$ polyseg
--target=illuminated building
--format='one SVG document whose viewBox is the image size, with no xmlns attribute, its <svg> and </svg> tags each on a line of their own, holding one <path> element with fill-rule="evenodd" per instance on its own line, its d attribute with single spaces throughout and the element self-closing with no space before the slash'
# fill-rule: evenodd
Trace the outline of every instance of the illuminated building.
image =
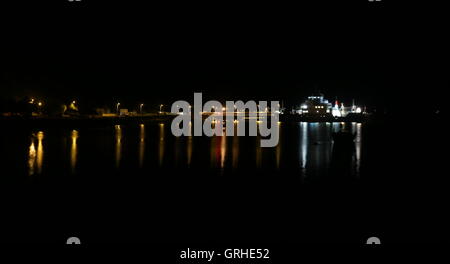
<svg viewBox="0 0 450 264">
<path fill-rule="evenodd" d="M 324 98 L 324 94 L 319 94 L 317 95 L 308 96 L 307 100 L 300 105 L 300 109 L 296 110 L 295 109 L 295 113 L 305 116 L 320 117 L 331 117 L 329 116 L 338 117 L 344 117 L 351 113 L 358 114 L 362 114 L 362 107 L 355 105 L 354 100 L 351 107 L 346 107 L 342 102 L 340 103 L 337 99 L 334 103 L 334 105 Z"/>
<path fill-rule="evenodd" d="M 309 96 L 307 100 L 301 105 L 299 110 L 295 111 L 299 114 L 304 115 L 318 116 L 322 116 L 324 117 L 330 114 L 331 104 L 325 99 L 323 94 L 317 94 L 319 95 L 315 95 Z"/>
</svg>

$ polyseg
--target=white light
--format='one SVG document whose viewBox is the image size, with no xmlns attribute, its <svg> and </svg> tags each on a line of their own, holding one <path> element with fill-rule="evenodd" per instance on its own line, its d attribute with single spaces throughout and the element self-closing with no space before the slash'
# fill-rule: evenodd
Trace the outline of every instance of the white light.
<svg viewBox="0 0 450 264">
<path fill-rule="evenodd" d="M 362 111 L 362 110 L 359 106 L 356 110 L 356 113 L 361 113 Z"/>
<path fill-rule="evenodd" d="M 332 111 L 332 115 L 335 117 L 341 117 L 342 116 L 340 111 L 337 109 L 333 109 Z"/>
</svg>

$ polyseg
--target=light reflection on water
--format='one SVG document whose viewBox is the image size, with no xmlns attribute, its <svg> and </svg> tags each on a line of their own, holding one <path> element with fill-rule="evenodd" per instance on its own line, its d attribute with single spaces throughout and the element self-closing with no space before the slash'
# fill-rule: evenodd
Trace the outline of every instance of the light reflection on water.
<svg viewBox="0 0 450 264">
<path fill-rule="evenodd" d="M 77 130 L 73 130 L 71 133 L 71 140 L 72 138 L 71 148 L 70 161 L 72 174 L 74 174 L 76 169 L 77 159 L 77 146 L 78 132 Z"/>
<path fill-rule="evenodd" d="M 308 123 L 306 122 L 301 122 L 300 124 L 301 128 L 301 132 L 300 149 L 300 165 L 302 170 L 304 171 L 306 168 L 307 161 L 308 145 Z"/>
<path fill-rule="evenodd" d="M 31 144 L 29 148 L 28 155 L 28 171 L 30 176 L 36 174 L 40 174 L 42 173 L 42 169 L 44 157 L 44 148 L 43 146 L 44 132 L 40 131 L 36 134 L 33 134 L 31 140 Z M 36 139 L 37 141 L 37 148 L 36 150 L 35 143 Z"/>
<path fill-rule="evenodd" d="M 145 155 L 145 125 L 143 124 L 140 125 L 139 143 L 139 168 L 143 168 Z"/>
<path fill-rule="evenodd" d="M 165 127 L 164 123 L 160 123 L 159 126 L 159 132 L 158 151 L 158 163 L 160 167 L 162 167 L 164 159 L 165 138 Z"/>
<path fill-rule="evenodd" d="M 116 125 L 115 128 L 115 164 L 117 169 L 121 167 L 120 166 L 122 156 L 122 130 L 120 125 Z"/>
<path fill-rule="evenodd" d="M 28 159 L 28 171 L 30 176 L 34 174 L 35 172 L 36 153 L 36 150 L 35 146 L 34 141 L 35 140 L 31 139 L 31 144 L 29 148 Z"/>
<path fill-rule="evenodd" d="M 355 153 L 353 162 L 354 162 L 355 171 L 355 175 L 358 177 L 360 176 L 361 156 L 362 135 L 361 128 L 362 130 L 362 124 L 360 123 L 352 123 L 352 132 L 355 136 Z"/>
<path fill-rule="evenodd" d="M 202 159 L 207 158 L 209 152 L 210 168 L 223 170 L 229 168 L 236 170 L 244 166 L 263 171 L 267 169 L 272 170 L 291 169 L 293 175 L 300 175 L 304 177 L 312 177 L 326 173 L 329 168 L 332 157 L 333 149 L 332 133 L 348 129 L 355 135 L 355 146 L 352 160 L 353 174 L 359 177 L 361 165 L 362 137 L 362 123 L 313 123 L 301 122 L 297 124 L 280 125 L 280 138 L 279 144 L 275 147 L 262 149 L 260 145 L 261 137 L 216 136 L 209 138 L 205 136 L 194 139 L 193 136 L 181 138 L 171 137 L 170 130 L 166 131 L 164 122 L 154 125 L 139 124 L 138 133 L 133 136 L 139 140 L 130 140 L 126 142 L 136 142 L 136 144 L 123 146 L 124 137 L 132 137 L 133 133 L 128 133 L 129 126 L 114 125 L 114 161 L 110 163 L 115 165 L 116 169 L 126 166 L 130 167 L 128 160 L 121 157 L 126 153 L 131 153 L 126 149 L 133 147 L 138 154 L 137 159 L 138 168 L 151 167 L 152 161 L 160 167 L 177 168 L 183 166 L 191 167 L 197 165 L 202 167 Z M 44 153 L 44 132 L 40 131 L 32 135 L 28 151 L 27 165 L 29 175 L 41 174 L 43 169 Z M 71 141 L 69 152 L 66 157 L 70 160 L 70 170 L 74 175 L 79 158 L 86 154 L 80 152 L 78 147 L 79 135 L 78 130 L 71 130 L 65 133 L 70 135 Z M 91 137 L 93 144 L 102 144 L 92 139 L 93 135 L 84 132 L 82 140 Z M 146 152 L 148 145 L 154 146 L 158 149 L 151 148 L 154 154 Z M 286 130 L 290 131 L 285 139 Z M 192 152 L 195 146 L 196 155 Z M 104 153 L 99 153 L 100 157 Z M 126 136 L 122 133 L 126 132 Z"/>
</svg>

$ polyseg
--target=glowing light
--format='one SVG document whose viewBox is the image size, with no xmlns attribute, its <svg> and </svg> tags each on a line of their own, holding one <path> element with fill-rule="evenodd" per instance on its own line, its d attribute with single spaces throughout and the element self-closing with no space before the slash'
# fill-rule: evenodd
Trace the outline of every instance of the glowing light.
<svg viewBox="0 0 450 264">
<path fill-rule="evenodd" d="M 356 113 L 361 113 L 362 111 L 363 110 L 359 107 L 357 108 L 356 109 Z"/>
<path fill-rule="evenodd" d="M 332 115 L 335 117 L 341 117 L 342 115 L 339 109 L 334 108 L 333 110 L 332 108 Z"/>
</svg>

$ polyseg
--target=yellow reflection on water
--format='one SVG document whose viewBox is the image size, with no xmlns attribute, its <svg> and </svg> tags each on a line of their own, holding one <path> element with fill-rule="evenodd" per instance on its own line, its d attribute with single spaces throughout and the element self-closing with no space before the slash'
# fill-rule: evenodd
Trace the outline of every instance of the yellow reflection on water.
<svg viewBox="0 0 450 264">
<path fill-rule="evenodd" d="M 212 136 L 211 139 L 210 155 L 211 159 L 211 167 L 216 168 L 224 168 L 226 160 L 227 149 L 226 140 L 226 136 Z"/>
<path fill-rule="evenodd" d="M 115 128 L 115 162 L 116 168 L 118 168 L 120 167 L 121 157 L 121 150 L 122 146 L 121 142 L 122 138 L 122 130 L 120 125 L 116 125 Z"/>
<path fill-rule="evenodd" d="M 29 148 L 28 155 L 28 167 L 29 175 L 38 174 L 42 172 L 43 161 L 44 157 L 44 153 L 43 144 L 44 134 L 41 130 L 37 134 L 33 134 L 33 136 L 31 140 L 31 144 Z M 35 141 L 37 138 L 37 148 L 36 150 Z"/>
<path fill-rule="evenodd" d="M 78 132 L 77 130 L 73 130 L 71 134 L 72 143 L 71 146 L 71 157 L 70 161 L 72 173 L 75 173 L 75 171 L 77 160 L 77 146 Z"/>
<path fill-rule="evenodd" d="M 224 168 L 225 164 L 226 152 L 226 136 L 222 136 L 220 137 L 221 142 L 220 147 L 220 168 Z"/>
<path fill-rule="evenodd" d="M 163 163 L 164 156 L 165 138 L 164 132 L 165 128 L 164 123 L 160 123 L 159 126 L 159 133 L 158 156 L 159 166 L 161 167 Z"/>
<path fill-rule="evenodd" d="M 139 150 L 139 167 L 142 168 L 143 168 L 143 166 L 145 155 L 145 126 L 146 125 L 142 124 L 140 126 L 140 133 Z"/>
<path fill-rule="evenodd" d="M 281 143 L 280 141 L 276 147 L 275 153 L 276 157 L 276 168 L 279 169 L 280 169 L 281 155 Z"/>
<path fill-rule="evenodd" d="M 31 144 L 29 148 L 28 159 L 28 163 L 29 175 L 33 175 L 35 172 L 36 153 L 36 147 L 35 149 L 34 139 L 31 139 Z"/>
<path fill-rule="evenodd" d="M 42 171 L 43 162 L 44 154 L 43 146 L 44 132 L 40 131 L 39 131 L 37 135 L 38 144 L 37 151 L 36 160 L 37 172 L 39 175 Z"/>
</svg>

